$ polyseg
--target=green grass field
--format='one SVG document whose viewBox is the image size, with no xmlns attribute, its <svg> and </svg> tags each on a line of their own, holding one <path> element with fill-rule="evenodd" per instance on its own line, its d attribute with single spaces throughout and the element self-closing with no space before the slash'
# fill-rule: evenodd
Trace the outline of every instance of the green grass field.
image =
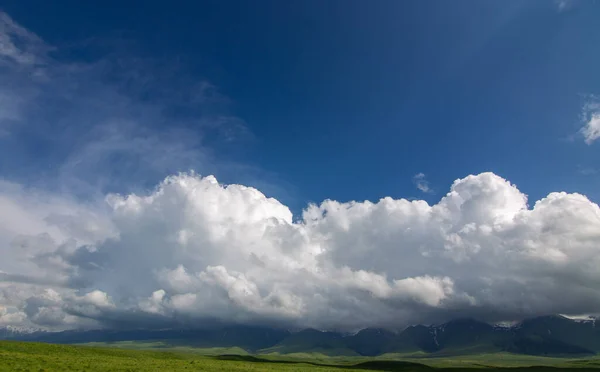
<svg viewBox="0 0 600 372">
<path fill-rule="evenodd" d="M 318 366 L 302 363 L 280 363 L 265 361 L 243 360 L 244 356 L 234 357 L 228 360 L 179 351 L 161 351 L 129 350 L 121 348 L 112 348 L 47 344 L 5 341 L 0 341 L 0 371 L 186 371 L 302 371 L 307 370 L 324 371 L 341 371 L 337 367 Z"/>
<path fill-rule="evenodd" d="M 278 360 L 308 362 L 326 364 L 346 365 L 375 360 L 397 360 L 414 362 L 434 367 L 516 367 L 541 366 L 559 366 L 563 367 L 578 366 L 583 363 L 593 367 L 595 363 L 600 363 L 600 357 L 571 359 L 506 353 L 501 352 L 451 356 L 419 352 L 404 354 L 391 353 L 375 357 L 347 356 L 331 356 L 316 352 L 304 353 L 281 354 L 274 352 L 256 354 L 260 358 L 274 361 Z M 209 356 L 228 354 L 234 355 L 249 355 L 247 351 L 240 348 L 198 348 L 162 342 L 119 341 L 108 343 L 88 343 L 80 345 L 139 350 L 155 350 L 190 353 Z"/>
<path fill-rule="evenodd" d="M 376 358 L 350 357 L 330 357 L 312 354 L 251 356 L 240 349 L 198 349 L 182 347 L 172 347 L 159 343 L 120 342 L 108 345 L 98 343 L 85 346 L 62 345 L 7 341 L 0 341 L 0 371 L 202 371 L 334 371 L 341 372 L 345 370 L 360 371 L 454 371 L 469 369 L 484 369 L 492 371 L 507 367 L 512 367 L 507 371 L 551 371 L 576 369 L 580 372 L 589 369 L 600 368 L 600 358 L 576 359 L 548 358 L 500 353 L 457 357 L 433 358 L 426 358 L 422 355 L 401 355 L 389 354 Z M 527 366 L 535 366 L 535 368 L 521 368 Z M 213 354 L 229 354 L 220 356 Z"/>
</svg>

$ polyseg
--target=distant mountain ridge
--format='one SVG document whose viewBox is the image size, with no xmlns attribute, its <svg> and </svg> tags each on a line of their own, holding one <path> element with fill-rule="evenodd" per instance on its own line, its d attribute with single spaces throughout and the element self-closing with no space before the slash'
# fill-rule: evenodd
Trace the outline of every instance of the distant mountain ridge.
<svg viewBox="0 0 600 372">
<path fill-rule="evenodd" d="M 107 330 L 50 332 L 24 332 L 13 329 L 0 329 L 0 339 L 8 339 L 60 343 L 114 342 L 123 341 L 161 341 L 168 344 L 201 347 L 240 347 L 251 353 L 320 353 L 328 355 L 352 355 L 375 356 L 388 353 L 413 353 L 422 352 L 441 356 L 503 351 L 507 352 L 533 355 L 574 356 L 600 353 L 600 326 L 596 327 L 596 319 L 576 320 L 554 315 L 527 319 L 513 326 L 497 326 L 471 319 L 458 319 L 436 326 L 415 325 L 398 332 L 381 329 L 366 328 L 352 335 L 308 329 L 296 332 L 264 327 L 232 326 L 217 329 L 177 330 L 129 330 L 125 331 Z"/>
<path fill-rule="evenodd" d="M 35 334 L 40 335 L 45 332 L 39 329 L 10 326 L 0 327 L 0 339 L 15 339 L 21 337 L 26 337 Z"/>
</svg>

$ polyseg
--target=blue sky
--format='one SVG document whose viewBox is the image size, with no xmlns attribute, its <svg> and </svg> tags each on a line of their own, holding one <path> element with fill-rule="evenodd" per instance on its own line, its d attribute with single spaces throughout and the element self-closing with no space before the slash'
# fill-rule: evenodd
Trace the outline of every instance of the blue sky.
<svg viewBox="0 0 600 372">
<path fill-rule="evenodd" d="M 134 2 L 55 1 L 4 1 L 4 9 L 16 21 L 56 48 L 54 56 L 62 62 L 130 59 L 128 70 L 137 70 L 136 58 L 144 59 L 144 75 L 165 75 L 130 94 L 152 97 L 151 90 L 161 105 L 177 106 L 176 97 L 167 103 L 160 95 L 171 89 L 184 96 L 195 87 L 193 82 L 210 82 L 227 101 L 222 109 L 245 125 L 252 138 L 234 143 L 209 139 L 203 141 L 219 158 L 259 170 L 260 175 L 226 171 L 226 167 L 189 163 L 200 174 L 214 173 L 225 182 L 272 183 L 265 191 L 283 199 L 297 211 L 309 202 L 331 198 L 339 200 L 376 200 L 383 196 L 424 198 L 433 203 L 446 193 L 453 179 L 489 170 L 511 181 L 535 200 L 553 190 L 581 192 L 597 200 L 600 177 L 592 171 L 598 168 L 599 144 L 586 145 L 576 134 L 582 125 L 582 108 L 600 88 L 599 28 L 594 22 L 600 9 L 596 2 L 509 1 L 497 2 L 463 1 L 383 2 L 338 1 L 178 2 L 170 4 L 149 1 L 141 8 Z M 190 120 L 207 112 L 190 107 L 172 112 L 189 132 L 201 131 Z M 433 192 L 423 194 L 414 187 L 413 176 L 423 172 Z M 16 159 L 1 162 L 3 175 L 11 175 L 20 164 Z M 35 149 L 24 155 L 27 163 L 40 162 Z M 18 147 L 34 146 L 31 138 L 21 137 Z M 154 126 L 170 126 L 169 117 Z M 62 151 L 50 142 L 48 152 Z"/>
<path fill-rule="evenodd" d="M 343 330 L 377 327 L 400 329 L 412 323 L 435 323 L 468 315 L 489 322 L 516 320 L 541 314 L 600 315 L 600 162 L 600 25 L 599 1 L 224 1 L 180 2 L 44 1 L 4 0 L 0 16 L 0 325 L 53 330 L 80 328 L 198 326 L 207 321 Z"/>
</svg>

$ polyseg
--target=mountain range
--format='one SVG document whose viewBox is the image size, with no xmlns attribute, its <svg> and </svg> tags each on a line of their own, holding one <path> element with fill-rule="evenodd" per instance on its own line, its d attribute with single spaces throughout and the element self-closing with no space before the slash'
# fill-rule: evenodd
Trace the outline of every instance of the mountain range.
<svg viewBox="0 0 600 372">
<path fill-rule="evenodd" d="M 57 343 L 73 343 L 135 341 L 159 341 L 169 345 L 184 345 L 196 347 L 240 347 L 251 353 L 277 353 L 281 354 L 300 353 L 321 353 L 327 355 L 349 355 L 376 356 L 388 353 L 423 353 L 435 356 L 504 352 L 535 355 L 570 356 L 588 355 L 600 353 L 600 326 L 596 327 L 596 319 L 576 320 L 556 315 L 527 319 L 513 326 L 498 326 L 471 319 L 459 319 L 435 326 L 418 325 L 409 327 L 400 332 L 393 332 L 388 330 L 368 328 L 351 335 L 308 329 L 297 332 L 264 327 L 232 326 L 215 329 L 155 330 L 104 330 L 49 332 L 35 331 L 31 332 L 8 328 L 0 328 L 0 339 L 8 339 Z"/>
</svg>

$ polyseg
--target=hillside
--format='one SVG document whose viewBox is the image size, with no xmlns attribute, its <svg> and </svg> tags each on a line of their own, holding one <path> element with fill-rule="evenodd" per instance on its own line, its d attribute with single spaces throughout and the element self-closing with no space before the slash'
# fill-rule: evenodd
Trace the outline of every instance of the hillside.
<svg viewBox="0 0 600 372">
<path fill-rule="evenodd" d="M 300 371 L 311 370 L 325 372 L 341 372 L 340 366 L 309 364 L 311 363 L 283 361 L 278 362 L 252 357 L 237 356 L 231 357 L 212 357 L 200 356 L 190 353 L 182 353 L 158 351 L 124 350 L 66 345 L 58 345 L 28 342 L 0 341 L 0 371 L 133 371 L 223 371 L 246 371 L 250 369 L 257 372 L 266 371 Z M 402 370 L 415 371 L 430 368 L 420 364 L 412 363 Z M 354 371 L 378 370 L 370 367 L 362 369 L 357 366 L 348 366 Z"/>
<path fill-rule="evenodd" d="M 302 353 L 319 353 L 327 355 L 360 355 L 348 346 L 348 340 L 353 338 L 343 337 L 341 334 L 332 332 L 323 332 L 313 329 L 307 329 L 296 333 L 291 334 L 280 342 L 270 348 L 262 349 L 261 353 L 277 353 L 281 354 Z"/>
<path fill-rule="evenodd" d="M 341 372 L 345 370 L 358 371 L 385 371 L 424 372 L 446 371 L 451 372 L 483 370 L 490 372 L 495 371 L 554 372 L 576 368 L 580 372 L 600 366 L 598 359 L 563 359 L 512 355 L 508 354 L 483 354 L 467 358 L 457 357 L 402 360 L 357 357 L 333 358 L 320 361 L 308 358 L 300 359 L 281 357 L 276 358 L 238 355 L 230 355 L 204 356 L 189 352 L 126 350 L 107 348 L 11 341 L 0 341 L 0 371 L 146 371 L 180 371 L 184 370 L 197 371 L 302 371 Z"/>
</svg>

